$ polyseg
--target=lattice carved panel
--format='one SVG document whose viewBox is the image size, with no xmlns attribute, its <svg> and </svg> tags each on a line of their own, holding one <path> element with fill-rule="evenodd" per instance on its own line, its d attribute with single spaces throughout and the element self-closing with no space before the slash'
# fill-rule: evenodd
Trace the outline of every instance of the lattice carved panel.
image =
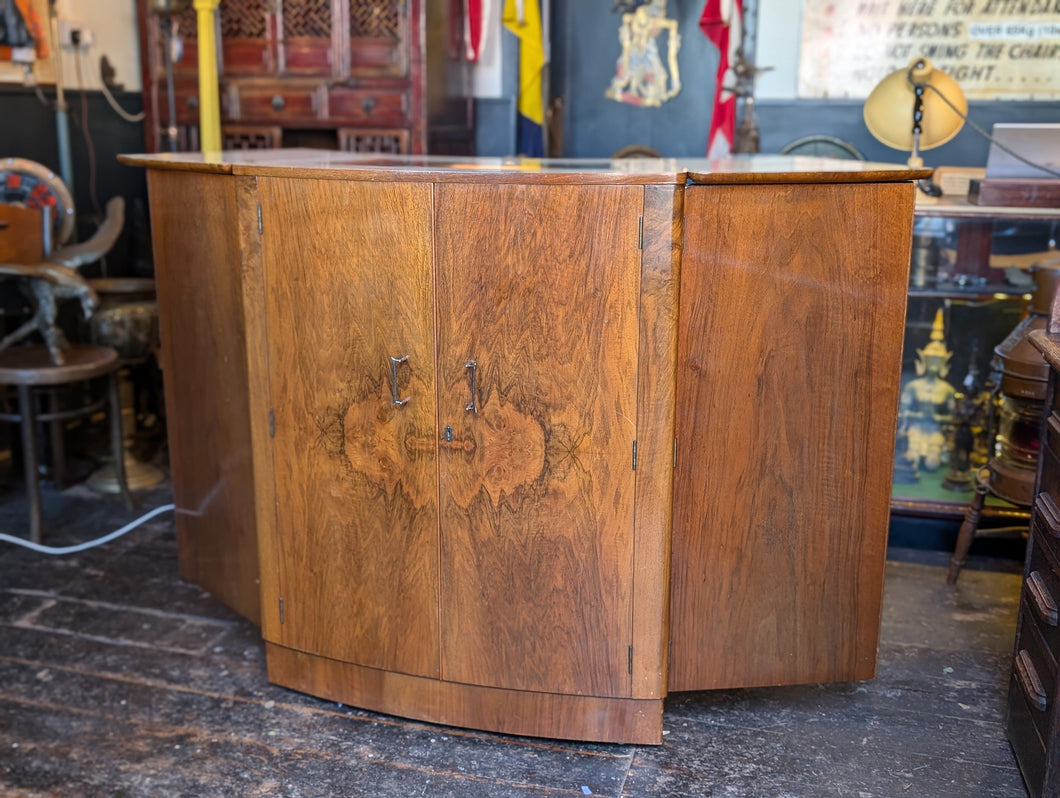
<svg viewBox="0 0 1060 798">
<path fill-rule="evenodd" d="M 260 127 L 249 127 L 227 126 L 223 130 L 223 149 L 228 150 L 250 150 L 271 149 L 280 147 L 282 142 L 282 128 L 276 126 Z"/>
<path fill-rule="evenodd" d="M 405 0 L 350 0 L 349 11 L 351 37 L 382 38 L 396 41 L 400 38 L 401 20 L 405 5 Z"/>
<path fill-rule="evenodd" d="M 377 130 L 345 128 L 338 131 L 339 149 L 347 152 L 389 154 L 405 154 L 409 153 L 408 142 L 408 132 L 404 130 Z"/>
<path fill-rule="evenodd" d="M 225 39 L 265 39 L 267 34 L 267 17 L 266 0 L 223 0 L 219 6 L 221 36 Z"/>
<path fill-rule="evenodd" d="M 189 40 L 193 41 L 197 39 L 197 15 L 195 10 L 190 4 L 179 12 L 171 14 L 174 32 L 185 40 Z"/>
<path fill-rule="evenodd" d="M 332 22 L 332 8 L 330 0 L 285 0 L 282 5 L 283 23 L 283 33 L 285 37 L 308 37 L 327 38 L 331 36 Z"/>
</svg>

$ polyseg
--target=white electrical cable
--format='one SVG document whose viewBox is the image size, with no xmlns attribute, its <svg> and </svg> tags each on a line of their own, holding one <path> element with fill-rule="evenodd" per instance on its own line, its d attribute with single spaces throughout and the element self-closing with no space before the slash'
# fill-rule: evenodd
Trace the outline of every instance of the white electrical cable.
<svg viewBox="0 0 1060 798">
<path fill-rule="evenodd" d="M 100 83 L 103 94 L 114 111 L 124 120 L 130 123 L 137 123 L 142 121 L 145 117 L 145 112 L 142 111 L 135 114 L 131 114 L 121 107 L 113 96 L 109 88 L 101 76 Z"/>
<path fill-rule="evenodd" d="M 107 543 L 123 535 L 158 515 L 175 509 L 175 504 L 170 503 L 156 508 L 117 530 L 102 537 L 79 544 L 63 547 L 53 547 L 45 546 L 4 534 L 0 534 L 0 541 L 22 546 L 39 553 L 51 555 L 61 555 L 79 552 Z"/>
</svg>

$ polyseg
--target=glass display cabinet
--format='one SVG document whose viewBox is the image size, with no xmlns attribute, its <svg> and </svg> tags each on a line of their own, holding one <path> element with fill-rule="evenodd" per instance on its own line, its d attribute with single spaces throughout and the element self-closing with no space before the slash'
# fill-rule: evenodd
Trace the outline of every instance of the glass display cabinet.
<svg viewBox="0 0 1060 798">
<path fill-rule="evenodd" d="M 1013 351 L 1024 352 L 1018 340 L 1035 320 L 1034 309 L 1051 298 L 1053 282 L 1040 269 L 1060 267 L 1060 251 L 1055 247 L 1060 226 L 1060 209 L 984 207 L 945 197 L 936 204 L 917 204 L 902 370 L 902 379 L 891 508 L 891 514 L 959 520 L 975 496 L 977 475 L 991 458 L 1015 459 L 1016 477 L 1027 474 L 1031 485 L 1037 456 L 1037 416 L 1024 397 L 1001 392 L 1034 394 L 1035 363 L 1015 365 L 1016 370 L 1030 368 L 1031 388 L 1010 391 Z M 983 518 L 1024 518 L 1026 509 L 989 492 L 983 512 Z"/>
</svg>

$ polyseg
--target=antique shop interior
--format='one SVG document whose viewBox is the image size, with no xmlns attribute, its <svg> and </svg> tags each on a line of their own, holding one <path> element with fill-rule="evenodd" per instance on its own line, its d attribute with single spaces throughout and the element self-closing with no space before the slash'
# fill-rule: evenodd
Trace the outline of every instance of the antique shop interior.
<svg viewBox="0 0 1060 798">
<path fill-rule="evenodd" d="M 23 796 L 831 796 L 1060 796 L 1060 198 L 1060 1 L 1029 0 L 0 0 L 0 794 Z"/>
</svg>

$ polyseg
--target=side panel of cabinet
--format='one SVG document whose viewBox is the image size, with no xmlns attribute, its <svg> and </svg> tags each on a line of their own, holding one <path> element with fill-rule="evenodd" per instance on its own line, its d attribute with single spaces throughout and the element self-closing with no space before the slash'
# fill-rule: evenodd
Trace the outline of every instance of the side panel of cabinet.
<svg viewBox="0 0 1060 798">
<path fill-rule="evenodd" d="M 443 679 L 520 690 L 602 696 L 630 696 L 634 482 L 633 445 L 636 437 L 639 270 L 638 221 L 644 196 L 641 187 L 474 185 L 443 184 L 436 187 L 439 372 L 439 423 L 443 430 L 441 457 Z"/>
<path fill-rule="evenodd" d="M 262 573 L 263 580 L 278 579 L 277 595 L 283 602 L 282 623 L 264 628 L 266 639 L 287 647 L 369 667 L 423 676 L 438 676 L 438 628 L 437 441 L 435 407 L 430 185 L 260 178 L 262 245 L 270 391 L 274 423 L 272 451 L 276 513 L 274 547 L 262 560 L 278 563 L 277 573 Z"/>
<path fill-rule="evenodd" d="M 259 622 L 258 552 L 247 394 L 248 377 L 245 365 L 240 243 L 236 224 L 237 202 L 235 181 L 227 176 L 150 170 L 148 176 L 165 394 L 181 576 L 199 585 L 254 622 Z"/>
<path fill-rule="evenodd" d="M 685 190 L 685 241 L 681 271 L 674 527 L 672 555 L 672 691 L 869 678 L 875 673 L 912 221 L 912 187 L 909 183 L 779 186 L 697 186 Z"/>
</svg>

